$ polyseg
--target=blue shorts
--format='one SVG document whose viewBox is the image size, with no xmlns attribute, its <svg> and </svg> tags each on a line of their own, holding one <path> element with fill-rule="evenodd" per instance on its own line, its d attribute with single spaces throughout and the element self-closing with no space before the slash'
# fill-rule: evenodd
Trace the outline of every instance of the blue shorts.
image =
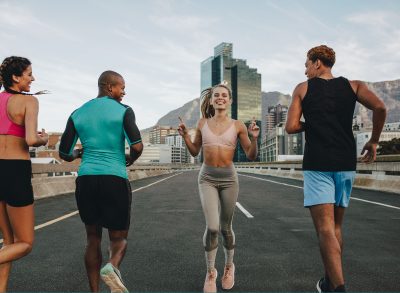
<svg viewBox="0 0 400 293">
<path fill-rule="evenodd" d="M 355 176 L 355 171 L 324 172 L 320 171 L 303 171 L 304 179 L 304 206 L 308 207 L 321 204 L 331 203 L 341 207 L 347 207 L 349 203 L 351 191 Z"/>
</svg>

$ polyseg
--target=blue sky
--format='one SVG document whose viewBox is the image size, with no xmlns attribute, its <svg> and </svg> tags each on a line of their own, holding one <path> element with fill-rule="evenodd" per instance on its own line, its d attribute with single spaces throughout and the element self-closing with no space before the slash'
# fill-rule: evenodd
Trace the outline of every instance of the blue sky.
<svg viewBox="0 0 400 293">
<path fill-rule="evenodd" d="M 138 127 L 142 129 L 154 125 L 161 116 L 198 96 L 200 85 L 200 62 L 213 54 L 213 48 L 221 42 L 233 42 L 233 54 L 235 58 L 245 59 L 262 74 L 262 90 L 291 93 L 296 84 L 304 80 L 304 63 L 307 50 L 315 45 L 326 44 L 336 50 L 337 59 L 333 74 L 368 81 L 394 80 L 400 78 L 400 1 L 338 0 L 333 1 L 295 0 L 264 1 L 260 0 L 183 0 L 133 1 L 73 0 L 65 1 L 43 0 L 24 0 L 14 1 L 0 0 L 0 60 L 12 54 L 27 57 L 33 62 L 33 71 L 36 79 L 31 90 L 49 89 L 53 94 L 40 96 L 39 128 L 43 127 L 48 131 L 62 131 L 70 113 L 86 101 L 97 96 L 97 79 L 101 72 L 110 69 L 121 73 L 125 77 L 127 94 L 123 102 L 131 105 L 136 114 Z"/>
</svg>

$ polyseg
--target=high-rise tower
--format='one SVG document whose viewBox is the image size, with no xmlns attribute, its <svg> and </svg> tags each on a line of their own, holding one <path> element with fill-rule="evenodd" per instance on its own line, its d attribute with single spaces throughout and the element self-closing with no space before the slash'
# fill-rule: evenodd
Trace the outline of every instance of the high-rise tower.
<svg viewBox="0 0 400 293">
<path fill-rule="evenodd" d="M 222 43 L 214 48 L 214 56 L 209 57 L 201 63 L 201 90 L 211 87 L 220 83 L 226 81 L 231 89 L 233 99 L 231 108 L 229 112 L 231 118 L 240 120 L 244 122 L 250 121 L 254 118 L 261 121 L 261 74 L 257 73 L 257 69 L 249 67 L 244 59 L 234 59 L 232 51 L 233 47 L 231 43 Z"/>
</svg>

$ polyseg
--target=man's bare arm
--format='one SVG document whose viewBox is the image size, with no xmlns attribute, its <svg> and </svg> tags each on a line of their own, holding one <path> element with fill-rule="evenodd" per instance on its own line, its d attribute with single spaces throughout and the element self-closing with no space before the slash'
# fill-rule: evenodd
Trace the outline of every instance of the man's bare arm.
<svg viewBox="0 0 400 293">
<path fill-rule="evenodd" d="M 286 123 L 285 130 L 290 134 L 297 133 L 301 132 L 305 130 L 305 123 L 301 121 L 300 121 L 302 114 L 302 100 L 307 86 L 307 82 L 303 82 L 296 86 L 292 96 L 292 101 L 288 111 L 287 121 Z"/>
</svg>

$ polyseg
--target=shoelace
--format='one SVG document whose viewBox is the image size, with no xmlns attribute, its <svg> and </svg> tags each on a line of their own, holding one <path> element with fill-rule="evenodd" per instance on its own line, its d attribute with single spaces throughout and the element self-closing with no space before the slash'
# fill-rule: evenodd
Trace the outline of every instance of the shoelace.
<svg viewBox="0 0 400 293">
<path fill-rule="evenodd" d="M 226 267 L 225 269 L 223 278 L 225 279 L 231 276 L 231 270 L 232 272 L 231 267 Z"/>
<path fill-rule="evenodd" d="M 209 272 L 207 277 L 207 281 L 211 283 L 215 281 L 215 277 L 213 272 Z"/>
</svg>

